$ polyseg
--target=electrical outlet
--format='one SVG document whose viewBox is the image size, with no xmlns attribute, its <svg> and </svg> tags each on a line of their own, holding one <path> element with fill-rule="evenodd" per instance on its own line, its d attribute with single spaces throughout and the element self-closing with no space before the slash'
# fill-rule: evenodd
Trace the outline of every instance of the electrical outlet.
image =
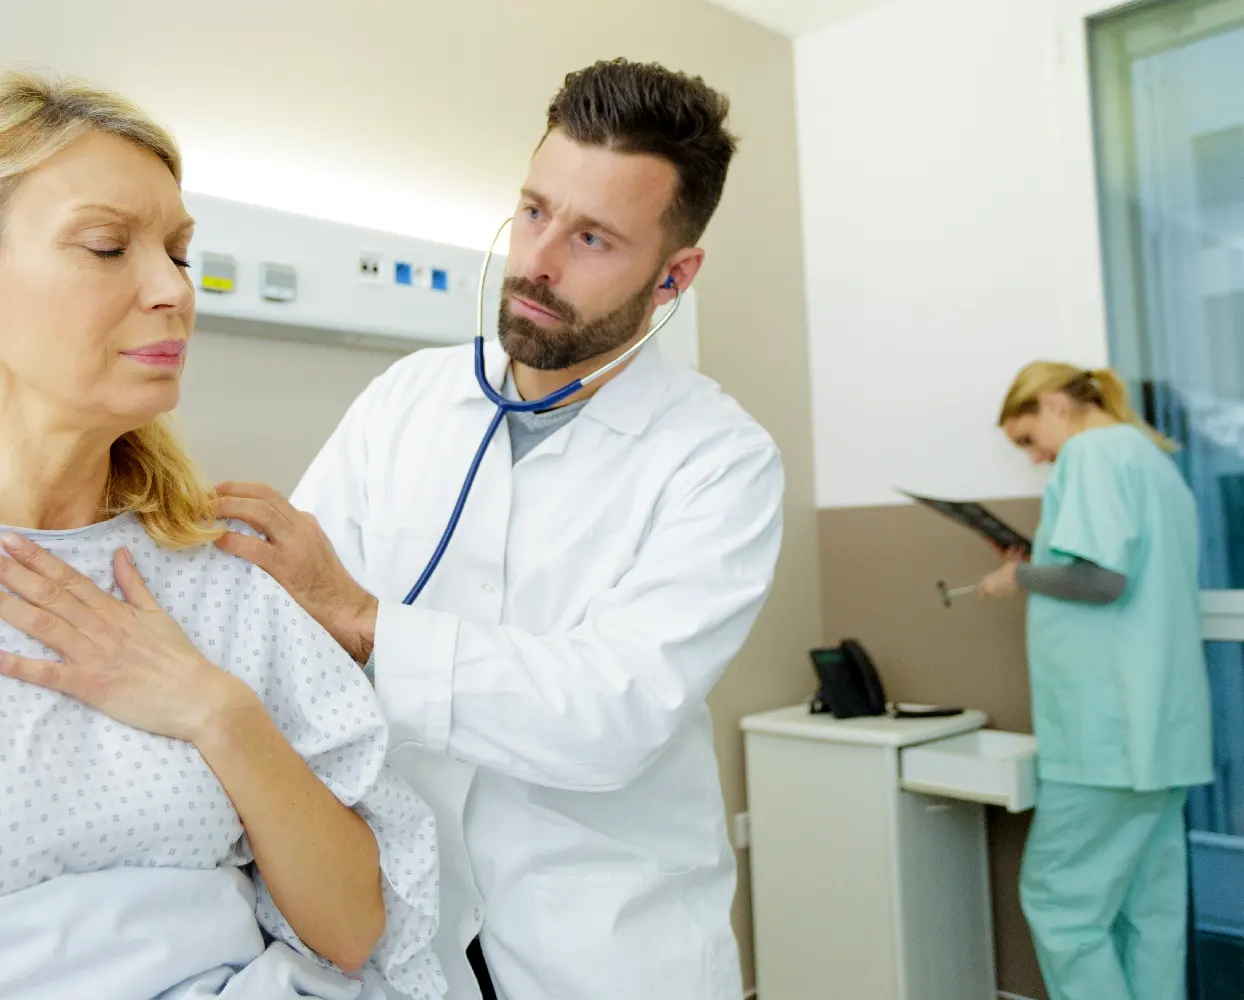
<svg viewBox="0 0 1244 1000">
<path fill-rule="evenodd" d="M 383 284 L 381 268 L 382 263 L 379 254 L 361 253 L 359 259 L 358 273 L 360 282 L 368 284 Z"/>
<path fill-rule="evenodd" d="M 734 845 L 737 850 L 748 850 L 751 844 L 750 815 L 746 811 L 734 815 Z"/>
</svg>

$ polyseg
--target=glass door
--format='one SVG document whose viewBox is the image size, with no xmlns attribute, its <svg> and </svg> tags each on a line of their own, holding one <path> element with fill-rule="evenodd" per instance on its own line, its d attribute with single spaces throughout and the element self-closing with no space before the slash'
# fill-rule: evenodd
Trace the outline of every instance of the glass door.
<svg viewBox="0 0 1244 1000">
<path fill-rule="evenodd" d="M 1177 459 L 1197 498 L 1201 523 L 1201 567 L 1205 632 L 1214 698 L 1215 784 L 1195 791 L 1189 805 L 1193 927 L 1192 980 L 1198 1000 L 1239 1000 L 1244 994 L 1244 0 L 1166 0 L 1127 8 L 1090 22 L 1089 33 L 1111 363 L 1130 380 L 1147 419 L 1184 446 Z"/>
</svg>

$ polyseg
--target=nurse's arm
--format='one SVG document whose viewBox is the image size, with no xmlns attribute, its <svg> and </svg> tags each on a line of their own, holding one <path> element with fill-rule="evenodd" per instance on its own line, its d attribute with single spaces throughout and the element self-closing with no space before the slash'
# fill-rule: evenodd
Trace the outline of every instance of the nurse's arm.
<svg viewBox="0 0 1244 1000">
<path fill-rule="evenodd" d="M 665 748 L 694 713 L 702 711 L 709 692 L 741 648 L 768 593 L 780 545 L 783 475 L 777 450 L 768 442 L 709 455 L 681 470 L 654 512 L 651 530 L 631 569 L 611 588 L 594 597 L 579 624 L 565 632 L 543 635 L 386 601 L 380 603 L 375 642 L 376 689 L 391 725 L 392 746 L 411 743 L 535 784 L 570 790 L 605 791 L 625 786 L 642 773 Z"/>
<path fill-rule="evenodd" d="M 1124 575 L 1104 568 L 1087 560 L 1077 559 L 1068 564 L 1056 566 L 1035 566 L 1025 563 L 1016 568 L 1016 581 L 1023 590 L 1059 600 L 1080 603 L 1106 605 L 1117 602 L 1127 590 L 1128 578 Z"/>
</svg>

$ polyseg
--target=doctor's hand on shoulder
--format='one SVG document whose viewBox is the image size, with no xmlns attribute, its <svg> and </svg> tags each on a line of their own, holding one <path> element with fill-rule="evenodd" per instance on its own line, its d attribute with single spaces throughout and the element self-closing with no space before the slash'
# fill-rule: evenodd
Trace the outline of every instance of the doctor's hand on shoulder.
<svg viewBox="0 0 1244 1000">
<path fill-rule="evenodd" d="M 217 485 L 214 509 L 217 518 L 241 520 L 265 536 L 260 538 L 229 531 L 216 542 L 222 550 L 252 562 L 273 577 L 359 664 L 367 662 L 374 639 L 377 600 L 355 581 L 335 553 L 332 544 L 313 515 L 295 509 L 279 492 L 266 484 L 229 482 Z"/>
</svg>

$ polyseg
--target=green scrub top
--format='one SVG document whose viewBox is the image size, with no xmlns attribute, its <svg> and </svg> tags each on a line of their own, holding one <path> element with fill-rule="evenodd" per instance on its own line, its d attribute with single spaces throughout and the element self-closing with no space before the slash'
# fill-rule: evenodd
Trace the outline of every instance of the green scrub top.
<svg viewBox="0 0 1244 1000">
<path fill-rule="evenodd" d="M 1197 514 L 1194 499 L 1174 463 L 1139 427 L 1121 425 L 1079 432 L 1061 449 L 1043 499 L 1042 517 L 1033 548 L 1033 565 L 1063 565 L 1078 557 L 1125 576 L 1129 585 L 1114 605 L 1089 605 L 1030 595 L 1028 614 L 1028 650 L 1040 778 L 1050 781 L 1148 791 L 1207 783 L 1212 780 L 1211 713 L 1199 607 Z"/>
</svg>

